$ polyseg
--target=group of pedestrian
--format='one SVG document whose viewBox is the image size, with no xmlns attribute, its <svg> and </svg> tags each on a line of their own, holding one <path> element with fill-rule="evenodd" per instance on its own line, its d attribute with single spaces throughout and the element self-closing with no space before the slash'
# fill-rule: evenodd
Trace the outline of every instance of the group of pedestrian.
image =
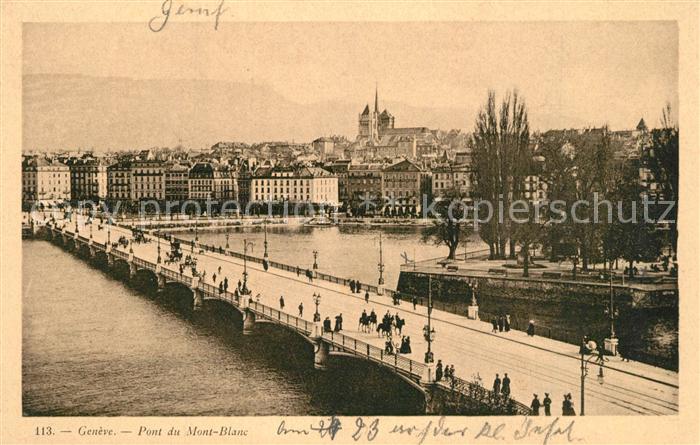
<svg viewBox="0 0 700 445">
<path fill-rule="evenodd" d="M 410 336 L 402 336 L 401 343 L 399 350 L 400 354 L 410 354 L 411 352 Z"/>
<path fill-rule="evenodd" d="M 511 320 L 509 314 L 502 314 L 497 317 L 493 316 L 491 320 L 492 328 L 492 333 L 505 332 L 509 332 L 511 327 Z"/>
<path fill-rule="evenodd" d="M 453 384 L 455 380 L 455 370 L 454 365 L 443 365 L 442 361 L 438 360 L 435 371 L 435 377 L 436 383 L 443 380 L 448 380 Z"/>
<path fill-rule="evenodd" d="M 544 416 L 551 416 L 551 409 L 552 401 L 548 393 L 544 392 L 545 396 L 543 400 L 539 401 L 538 394 L 533 394 L 533 399 L 530 406 L 532 416 L 539 416 L 541 406 L 544 410 Z M 564 398 L 562 404 L 562 416 L 576 416 L 575 412 L 571 393 L 563 395 Z"/>
<path fill-rule="evenodd" d="M 219 282 L 219 293 L 221 294 L 228 291 L 228 279 L 227 277 L 223 277 L 225 278 Z"/>
<path fill-rule="evenodd" d="M 360 293 L 362 289 L 362 283 L 358 280 L 351 279 L 349 282 L 349 286 L 351 290 L 352 293 Z"/>
<path fill-rule="evenodd" d="M 497 373 L 494 380 L 492 389 L 495 397 L 502 397 L 506 399 L 510 397 L 511 389 L 511 380 L 506 372 L 502 380 Z"/>
</svg>

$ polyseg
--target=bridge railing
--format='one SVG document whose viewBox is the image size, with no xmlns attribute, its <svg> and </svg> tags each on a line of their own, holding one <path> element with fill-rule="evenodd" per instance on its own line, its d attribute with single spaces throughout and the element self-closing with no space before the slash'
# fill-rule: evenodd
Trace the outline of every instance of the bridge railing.
<svg viewBox="0 0 700 445">
<path fill-rule="evenodd" d="M 283 324 L 307 335 L 311 334 L 314 330 L 314 323 L 292 315 L 285 313 L 281 311 L 254 301 L 249 303 L 249 309 L 258 315 L 260 315 L 269 320 L 277 321 L 279 324 Z"/>
<path fill-rule="evenodd" d="M 405 357 L 400 354 L 388 353 L 383 349 L 378 347 L 341 333 L 332 331 L 322 333 L 322 337 L 341 351 L 364 357 L 369 360 L 394 369 L 395 371 L 404 373 L 413 378 L 419 380 L 423 377 L 425 369 L 424 364 Z"/>
<path fill-rule="evenodd" d="M 487 389 L 481 385 L 473 382 L 469 382 L 458 377 L 446 379 L 438 383 L 442 386 L 448 388 L 455 393 L 462 396 L 467 397 L 470 403 L 476 402 L 488 408 L 488 412 L 495 414 L 516 415 L 527 415 L 531 414 L 531 409 L 526 405 L 511 398 Z"/>
<path fill-rule="evenodd" d="M 161 267 L 161 273 L 168 279 L 172 281 L 179 282 L 191 286 L 192 282 L 192 278 L 173 270 L 169 269 L 165 267 Z"/>
<path fill-rule="evenodd" d="M 106 248 L 106 243 L 102 243 L 95 241 L 93 241 L 93 245 L 97 248 L 101 250 L 105 250 Z"/>
<path fill-rule="evenodd" d="M 156 267 L 156 264 L 140 258 L 134 256 L 133 260 L 134 264 L 138 267 L 143 268 L 150 270 L 155 271 Z"/>
<path fill-rule="evenodd" d="M 117 249 L 112 249 L 111 253 L 116 257 L 124 260 L 128 260 L 129 256 L 129 254 L 125 252 L 123 252 Z"/>
<path fill-rule="evenodd" d="M 84 243 L 89 243 L 89 238 L 86 237 L 81 235 L 78 235 L 78 240 Z"/>
</svg>

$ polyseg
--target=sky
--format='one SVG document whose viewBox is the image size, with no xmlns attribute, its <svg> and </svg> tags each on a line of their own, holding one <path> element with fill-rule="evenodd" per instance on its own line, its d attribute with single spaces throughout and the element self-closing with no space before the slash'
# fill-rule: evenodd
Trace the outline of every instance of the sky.
<svg viewBox="0 0 700 445">
<path fill-rule="evenodd" d="M 154 34 L 145 24 L 24 24 L 23 74 L 77 74 L 101 77 L 125 77 L 135 79 L 211 79 L 266 86 L 293 102 L 306 105 L 335 100 L 357 105 L 359 110 L 372 99 L 377 84 L 383 101 L 415 107 L 464 110 L 464 130 L 469 130 L 490 88 L 501 94 L 515 87 L 527 102 L 532 128 L 542 129 L 608 124 L 614 129 L 633 128 L 641 116 L 652 125 L 658 121 L 663 105 L 669 101 L 674 109 L 678 109 L 678 48 L 677 27 L 674 22 L 506 22 L 278 23 L 221 23 L 216 31 L 210 23 L 169 23 L 163 31 Z"/>
</svg>

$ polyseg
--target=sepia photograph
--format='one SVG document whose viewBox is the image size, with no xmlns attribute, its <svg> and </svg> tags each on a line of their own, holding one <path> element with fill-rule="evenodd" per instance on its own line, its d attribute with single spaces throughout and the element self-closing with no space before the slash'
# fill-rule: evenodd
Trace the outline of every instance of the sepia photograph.
<svg viewBox="0 0 700 445">
<path fill-rule="evenodd" d="M 21 245 L 18 225 L 3 228 L 22 250 L 2 258 L 17 265 L 2 281 L 17 281 L 17 411 L 34 443 L 52 438 L 147 442 L 166 437 L 166 429 L 137 421 L 121 428 L 98 419 L 190 418 L 179 439 L 251 441 L 246 418 L 268 419 L 267 440 L 291 443 L 372 441 L 380 431 L 379 443 L 461 443 L 469 439 L 575 442 L 574 419 L 591 416 L 677 418 L 681 413 L 681 361 L 697 356 L 697 334 L 681 330 L 681 302 L 697 295 L 693 258 L 678 252 L 697 228 L 677 221 L 695 198 L 691 189 L 680 203 L 681 173 L 681 111 L 695 113 L 681 99 L 681 39 L 676 19 L 630 20 L 250 20 L 230 2 L 164 2 L 145 3 L 142 21 L 23 20 L 17 54 L 20 145 L 2 149 L 17 152 L 7 170 L 16 172 L 15 188 L 2 190 L 21 206 Z M 523 437 L 501 437 L 490 427 L 500 418 L 516 419 Z M 211 416 L 229 420 L 208 428 L 196 423 Z M 85 418 L 60 429 L 49 422 Z M 458 419 L 495 419 L 461 426 Z"/>
</svg>

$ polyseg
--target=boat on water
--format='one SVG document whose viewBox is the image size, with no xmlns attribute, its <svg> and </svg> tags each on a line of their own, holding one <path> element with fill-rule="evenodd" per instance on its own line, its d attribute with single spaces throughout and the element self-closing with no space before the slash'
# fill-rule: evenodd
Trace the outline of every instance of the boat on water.
<svg viewBox="0 0 700 445">
<path fill-rule="evenodd" d="M 330 219 L 325 217 L 323 218 L 313 218 L 305 222 L 304 222 L 303 226 L 322 227 L 328 227 L 336 225 L 337 223 Z"/>
</svg>

